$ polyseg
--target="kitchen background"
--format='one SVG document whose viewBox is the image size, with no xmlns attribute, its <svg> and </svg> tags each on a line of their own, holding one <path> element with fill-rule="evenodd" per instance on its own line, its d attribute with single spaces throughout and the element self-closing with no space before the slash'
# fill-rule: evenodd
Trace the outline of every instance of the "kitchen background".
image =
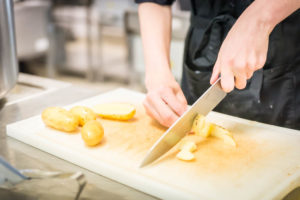
<svg viewBox="0 0 300 200">
<path fill-rule="evenodd" d="M 17 55 L 20 72 L 17 84 L 0 102 L 0 155 L 10 162 L 14 166 L 19 169 L 34 168 L 48 170 L 58 168 L 63 171 L 83 171 L 89 182 L 93 184 L 86 187 L 84 197 L 99 199 L 100 194 L 104 197 L 115 195 L 115 199 L 122 197 L 129 199 L 155 199 L 138 192 L 133 189 L 117 183 L 103 177 L 97 176 L 91 172 L 24 144 L 6 136 L 5 126 L 10 123 L 39 114 L 45 106 L 53 104 L 53 99 L 60 105 L 66 105 L 105 91 L 120 87 L 128 88 L 138 91 L 146 92 L 144 84 L 144 68 L 142 46 L 139 30 L 137 7 L 133 0 L 14 0 L 14 11 L 17 46 Z M 172 7 L 173 11 L 171 51 L 171 58 L 172 70 L 177 81 L 181 79 L 184 40 L 189 24 L 189 1 L 183 0 L 177 0 Z M 79 87 L 75 89 L 71 87 L 69 83 Z M 78 88 L 88 88 L 83 90 Z"/>
<path fill-rule="evenodd" d="M 86 87 L 102 92 L 117 87 L 125 87 L 145 92 L 144 81 L 144 68 L 142 47 L 138 19 L 137 6 L 133 0 L 77 0 L 73 1 L 61 0 L 54 0 L 50 1 L 44 0 L 20 0 L 14 2 L 16 34 L 17 42 L 17 53 L 21 72 L 36 75 L 80 85 Z M 182 63 L 184 40 L 189 24 L 189 12 L 187 11 L 189 6 L 186 1 L 177 1 L 173 6 L 173 31 L 171 49 L 171 56 L 172 70 L 177 80 L 180 81 L 182 67 Z M 13 89 L 11 93 L 15 93 Z"/>
</svg>

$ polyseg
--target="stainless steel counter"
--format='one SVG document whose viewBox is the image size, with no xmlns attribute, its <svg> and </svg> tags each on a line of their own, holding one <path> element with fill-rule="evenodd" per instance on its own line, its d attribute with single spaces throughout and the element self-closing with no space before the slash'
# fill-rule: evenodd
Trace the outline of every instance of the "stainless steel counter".
<svg viewBox="0 0 300 200">
<path fill-rule="evenodd" d="M 136 199 L 151 200 L 155 198 L 109 179 L 89 171 L 80 167 L 58 158 L 40 150 L 6 136 L 6 125 L 41 113 L 44 108 L 51 105 L 63 106 L 80 100 L 86 98 L 96 95 L 96 93 L 87 89 L 73 86 L 68 84 L 58 84 L 57 87 L 41 92 L 37 92 L 32 98 L 28 96 L 20 100 L 17 100 L 11 97 L 0 100 L 0 155 L 15 167 L 19 169 L 37 169 L 49 171 L 56 171 L 73 172 L 80 171 L 84 173 L 87 179 L 88 183 L 82 194 L 81 198 L 88 199 Z M 38 78 L 39 84 L 46 83 L 52 86 L 59 82 L 51 82 L 51 80 Z M 34 79 L 38 77 L 30 77 Z M 9 99 L 13 99 L 10 102 Z"/>
</svg>

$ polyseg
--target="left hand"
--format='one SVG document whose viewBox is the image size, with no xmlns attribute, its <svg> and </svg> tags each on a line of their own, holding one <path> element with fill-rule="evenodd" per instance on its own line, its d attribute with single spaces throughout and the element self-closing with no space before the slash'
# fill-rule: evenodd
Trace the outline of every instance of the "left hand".
<svg viewBox="0 0 300 200">
<path fill-rule="evenodd" d="M 227 35 L 220 49 L 217 60 L 214 67 L 210 82 L 212 85 L 217 79 L 221 73 L 221 84 L 222 88 L 226 93 L 231 92 L 234 88 L 241 89 L 245 88 L 247 83 L 247 79 L 250 79 L 255 71 L 263 67 L 265 63 L 267 55 L 269 39 L 269 35 L 271 31 L 271 28 L 260 20 L 251 4 L 238 19 Z"/>
</svg>

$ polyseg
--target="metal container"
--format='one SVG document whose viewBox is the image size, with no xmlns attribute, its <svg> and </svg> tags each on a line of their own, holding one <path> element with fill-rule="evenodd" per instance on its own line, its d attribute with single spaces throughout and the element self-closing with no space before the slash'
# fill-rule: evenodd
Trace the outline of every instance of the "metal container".
<svg viewBox="0 0 300 200">
<path fill-rule="evenodd" d="M 8 91 L 15 86 L 17 80 L 18 72 L 18 66 L 16 52 L 15 34 L 14 19 L 13 4 L 13 0 L 0 0 L 0 99 L 3 98 Z"/>
</svg>

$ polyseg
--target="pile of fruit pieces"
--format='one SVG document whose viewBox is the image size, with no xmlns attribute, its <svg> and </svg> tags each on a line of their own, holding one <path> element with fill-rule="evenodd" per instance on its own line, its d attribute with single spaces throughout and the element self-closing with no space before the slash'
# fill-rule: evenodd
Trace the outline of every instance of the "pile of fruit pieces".
<svg viewBox="0 0 300 200">
<path fill-rule="evenodd" d="M 102 125 L 97 119 L 98 117 L 115 120 L 129 120 L 134 117 L 136 110 L 133 105 L 125 103 L 103 103 L 90 108 L 85 106 L 77 106 L 73 107 L 69 110 L 59 107 L 50 107 L 45 109 L 42 113 L 42 121 L 48 126 L 57 130 L 72 133 L 77 133 L 79 128 L 81 127 L 81 136 L 87 146 L 96 146 L 101 142 L 104 136 L 104 130 Z M 197 115 L 194 120 L 190 134 L 206 138 L 211 136 L 222 139 L 225 144 L 236 146 L 235 142 L 232 135 L 229 131 L 222 127 L 207 121 L 205 117 L 201 115 Z M 175 156 L 179 159 L 185 161 L 191 161 L 195 159 L 193 152 L 197 150 L 197 146 L 195 142 L 182 139 L 179 145 L 179 153 Z"/>
<path fill-rule="evenodd" d="M 199 136 L 206 138 L 210 136 L 222 139 L 223 140 L 225 144 L 231 145 L 235 147 L 236 143 L 231 133 L 226 129 L 210 122 L 202 115 L 198 114 L 195 118 L 193 122 L 192 128 L 190 133 Z M 191 161 L 195 159 L 193 152 L 197 150 L 197 146 L 195 142 L 191 141 L 188 141 L 183 139 L 180 143 L 179 146 L 179 153 L 175 156 L 179 159 L 185 161 Z"/>
<path fill-rule="evenodd" d="M 102 141 L 104 135 L 104 131 L 103 127 L 99 121 L 96 120 L 98 116 L 109 119 L 118 120 L 128 120 L 132 118 L 135 114 L 136 110 L 134 106 L 130 104 L 122 103 L 105 103 L 94 106 L 93 109 L 83 106 L 77 106 L 73 107 L 69 110 L 59 107 L 50 107 L 45 109 L 42 113 L 42 119 L 45 124 L 50 127 L 58 130 L 70 133 L 76 133 L 79 127 L 81 127 L 81 134 L 82 138 L 87 146 L 94 146 L 98 144 Z"/>
</svg>

